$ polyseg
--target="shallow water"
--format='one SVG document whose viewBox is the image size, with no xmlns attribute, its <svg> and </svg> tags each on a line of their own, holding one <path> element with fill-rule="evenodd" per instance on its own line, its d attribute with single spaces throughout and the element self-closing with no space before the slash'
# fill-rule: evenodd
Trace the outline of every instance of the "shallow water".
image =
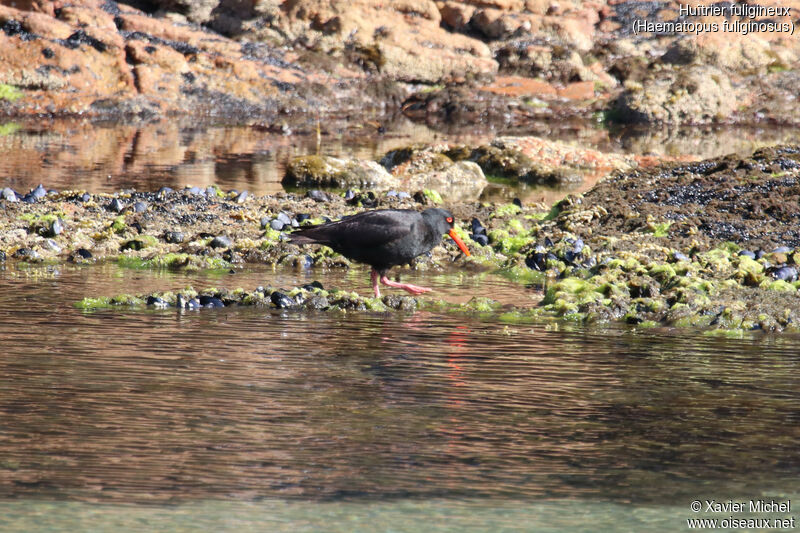
<svg viewBox="0 0 800 533">
<path fill-rule="evenodd" d="M 690 512 L 691 500 L 784 498 L 800 494 L 798 338 L 791 336 L 718 339 L 687 331 L 507 324 L 479 317 L 436 314 L 292 313 L 239 307 L 191 312 L 116 309 L 85 313 L 72 306 L 81 297 L 185 287 L 291 286 L 318 278 L 325 286 L 368 287 L 366 269 L 348 273 L 248 271 L 235 274 L 149 272 L 102 266 L 0 269 L 0 338 L 5 349 L 0 361 L 0 531 L 645 531 L 685 531 L 687 518 L 730 516 Z M 537 291 L 513 286 L 499 276 L 405 273 L 403 279 L 433 286 L 442 298 L 454 301 L 469 293 L 535 300 Z"/>
<path fill-rule="evenodd" d="M 289 135 L 275 133 L 266 125 L 219 125 L 176 119 L 130 124 L 107 123 L 97 124 L 85 121 L 0 122 L 0 187 L 10 186 L 24 193 L 41 183 L 53 189 L 82 189 L 95 193 L 112 193 L 127 188 L 153 192 L 163 186 L 173 187 L 218 185 L 224 189 L 245 190 L 260 195 L 284 191 L 281 182 L 287 161 L 297 155 L 318 154 L 378 160 L 388 151 L 417 143 L 463 143 L 473 145 L 485 143 L 504 133 L 485 128 L 437 131 L 401 118 L 388 122 L 354 122 L 345 129 L 323 124 L 319 141 L 314 126 L 297 128 Z M 512 134 L 529 134 L 611 152 L 706 158 L 734 152 L 748 154 L 758 147 L 779 143 L 800 143 L 800 132 L 796 129 L 761 128 L 621 129 L 606 130 L 596 124 L 532 123 L 529 130 Z M 526 202 L 554 203 L 568 193 L 588 190 L 603 175 L 587 171 L 582 184 L 559 188 L 493 183 L 482 194 L 482 200 L 509 201 L 516 196 Z M 378 133 L 377 126 L 385 126 L 386 131 Z"/>
</svg>

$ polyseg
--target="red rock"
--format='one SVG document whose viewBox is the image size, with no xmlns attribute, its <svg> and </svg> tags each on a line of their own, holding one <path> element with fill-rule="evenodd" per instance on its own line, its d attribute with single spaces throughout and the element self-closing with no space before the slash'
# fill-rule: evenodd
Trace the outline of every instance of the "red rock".
<svg viewBox="0 0 800 533">
<path fill-rule="evenodd" d="M 586 81 L 584 82 L 578 82 L 572 83 L 561 89 L 557 89 L 558 96 L 567 99 L 578 100 L 594 98 L 595 95 L 594 90 L 594 82 L 590 81 Z"/>
<path fill-rule="evenodd" d="M 484 91 L 511 96 L 518 96 L 553 97 L 557 95 L 557 91 L 553 86 L 546 82 L 539 80 L 514 76 L 498 76 L 493 84 L 480 88 Z"/>
</svg>

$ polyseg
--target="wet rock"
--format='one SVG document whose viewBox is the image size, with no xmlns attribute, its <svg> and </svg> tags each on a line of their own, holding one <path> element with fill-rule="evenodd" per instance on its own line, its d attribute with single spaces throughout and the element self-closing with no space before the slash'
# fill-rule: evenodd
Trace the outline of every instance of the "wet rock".
<svg viewBox="0 0 800 533">
<path fill-rule="evenodd" d="M 538 271 L 545 271 L 547 268 L 548 253 L 545 247 L 541 245 L 537 245 L 533 253 L 528 256 L 525 260 L 525 264 L 531 269 Z"/>
<path fill-rule="evenodd" d="M 301 288 L 308 291 L 320 290 L 324 290 L 324 289 L 323 285 L 318 281 L 316 280 L 308 284 L 303 285 Z"/>
<path fill-rule="evenodd" d="M 278 231 L 282 231 L 283 230 L 285 225 L 282 221 L 278 219 L 275 219 L 270 222 L 270 225 L 271 229 Z"/>
<path fill-rule="evenodd" d="M 310 198 L 316 202 L 322 203 L 326 203 L 331 201 L 332 199 L 331 195 L 323 191 L 317 189 L 313 189 L 315 190 L 310 190 L 306 192 L 306 197 Z"/>
<path fill-rule="evenodd" d="M 64 230 L 64 226 L 60 219 L 61 218 L 55 218 L 52 222 L 38 229 L 39 234 L 44 237 L 54 237 L 60 235 Z"/>
<path fill-rule="evenodd" d="M 485 234 L 476 234 L 472 233 L 474 234 L 470 234 L 470 238 L 475 242 L 482 246 L 486 246 L 489 242 L 489 237 Z"/>
<path fill-rule="evenodd" d="M 221 308 L 226 306 L 223 301 L 216 297 L 205 295 L 200 295 L 199 300 L 200 306 L 210 308 Z"/>
<path fill-rule="evenodd" d="M 179 231 L 169 231 L 164 234 L 164 238 L 165 242 L 173 244 L 178 244 L 184 242 L 185 238 L 184 234 Z"/>
<path fill-rule="evenodd" d="M 291 308 L 296 306 L 296 302 L 284 293 L 278 291 L 274 291 L 270 296 L 271 301 L 277 308 L 282 309 Z"/>
<path fill-rule="evenodd" d="M 770 273 L 773 279 L 777 280 L 781 280 L 789 282 L 797 281 L 798 277 L 798 271 L 793 267 L 784 266 L 773 269 Z"/>
<path fill-rule="evenodd" d="M 153 296 L 149 296 L 146 301 L 146 305 L 151 306 L 158 308 L 165 308 L 169 307 L 169 303 L 167 301 L 160 297 Z"/>
<path fill-rule="evenodd" d="M 324 310 L 329 308 L 330 304 L 327 298 L 323 296 L 315 295 L 305 300 L 304 304 L 307 309 L 320 310 Z"/>
<path fill-rule="evenodd" d="M 40 254 L 35 250 L 31 248 L 27 247 L 23 247 L 16 250 L 12 255 L 13 258 L 27 260 L 37 260 L 41 258 Z"/>
<path fill-rule="evenodd" d="M 486 235 L 486 228 L 482 224 L 477 218 L 472 218 L 471 225 L 472 233 L 476 235 Z"/>
<path fill-rule="evenodd" d="M 126 205 L 120 200 L 115 198 L 108 204 L 107 209 L 110 211 L 117 213 L 121 212 L 125 209 Z"/>
<path fill-rule="evenodd" d="M 296 215 L 296 220 L 300 223 L 310 219 L 311 218 L 310 214 L 306 213 L 300 213 Z"/>
<path fill-rule="evenodd" d="M 512 200 L 512 204 L 517 206 L 521 208 L 522 207 L 522 203 L 520 199 L 516 197 L 515 196 Z"/>
<path fill-rule="evenodd" d="M 0 196 L 3 199 L 9 202 L 17 202 L 18 200 L 17 196 L 13 189 L 8 187 L 4 187 Z"/>
<path fill-rule="evenodd" d="M 90 251 L 84 248 L 78 248 L 75 253 L 79 256 L 84 259 L 88 259 L 92 258 L 92 255 Z"/>
<path fill-rule="evenodd" d="M 373 161 L 350 159 L 344 159 L 327 156 L 310 155 L 293 158 L 288 164 L 285 175 L 281 184 L 293 186 L 325 186 L 345 188 L 351 187 L 360 188 L 389 188 L 394 181 L 391 175 L 380 165 Z"/>
<path fill-rule="evenodd" d="M 37 200 L 42 198 L 46 196 L 47 192 L 45 188 L 44 188 L 42 184 L 39 184 L 36 188 L 31 191 L 30 194 Z"/>
<path fill-rule="evenodd" d="M 139 213 L 146 211 L 148 206 L 146 202 L 140 201 L 138 201 L 134 203 L 134 212 Z"/>
<path fill-rule="evenodd" d="M 279 221 L 285 225 L 290 225 L 291 223 L 291 219 L 286 213 L 282 212 L 281 212 L 277 215 L 276 220 Z"/>
<path fill-rule="evenodd" d="M 215 236 L 209 243 L 210 248 L 229 248 L 232 246 L 232 242 L 230 238 L 226 236 Z"/>
<path fill-rule="evenodd" d="M 756 253 L 752 251 L 748 250 L 742 250 L 737 254 L 740 256 L 744 256 L 748 257 L 752 259 L 756 259 Z"/>
</svg>

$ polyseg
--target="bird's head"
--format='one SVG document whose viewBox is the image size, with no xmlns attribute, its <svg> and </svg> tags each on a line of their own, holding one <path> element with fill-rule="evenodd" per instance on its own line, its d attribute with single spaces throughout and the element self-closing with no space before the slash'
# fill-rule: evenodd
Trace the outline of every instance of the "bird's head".
<svg viewBox="0 0 800 533">
<path fill-rule="evenodd" d="M 422 215 L 431 226 L 436 229 L 437 233 L 441 235 L 446 234 L 450 236 L 462 252 L 467 256 L 471 255 L 463 241 L 459 238 L 454 229 L 455 220 L 452 213 L 444 209 L 438 208 L 430 208 L 423 211 Z"/>
</svg>

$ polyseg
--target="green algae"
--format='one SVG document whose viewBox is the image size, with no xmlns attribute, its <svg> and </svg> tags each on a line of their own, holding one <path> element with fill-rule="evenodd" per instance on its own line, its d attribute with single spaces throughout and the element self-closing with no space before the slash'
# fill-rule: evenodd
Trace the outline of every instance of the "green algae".
<svg viewBox="0 0 800 533">
<path fill-rule="evenodd" d="M 122 255 L 118 257 L 117 264 L 123 267 L 133 269 L 172 269 L 201 270 L 210 270 L 229 269 L 233 266 L 229 262 L 217 257 L 206 257 L 183 253 L 168 253 L 157 255 L 148 259 L 127 255 Z"/>
<path fill-rule="evenodd" d="M 443 200 L 440 194 L 434 190 L 426 189 L 422 191 L 426 198 L 435 205 L 439 205 L 443 203 Z"/>
<path fill-rule="evenodd" d="M 496 217 L 501 217 L 517 215 L 521 212 L 521 207 L 516 204 L 512 203 L 508 203 L 495 208 L 493 214 Z"/>
<path fill-rule="evenodd" d="M 14 102 L 18 100 L 25 95 L 15 86 L 4 83 L 0 83 L 0 101 L 5 100 L 10 102 Z"/>
</svg>

